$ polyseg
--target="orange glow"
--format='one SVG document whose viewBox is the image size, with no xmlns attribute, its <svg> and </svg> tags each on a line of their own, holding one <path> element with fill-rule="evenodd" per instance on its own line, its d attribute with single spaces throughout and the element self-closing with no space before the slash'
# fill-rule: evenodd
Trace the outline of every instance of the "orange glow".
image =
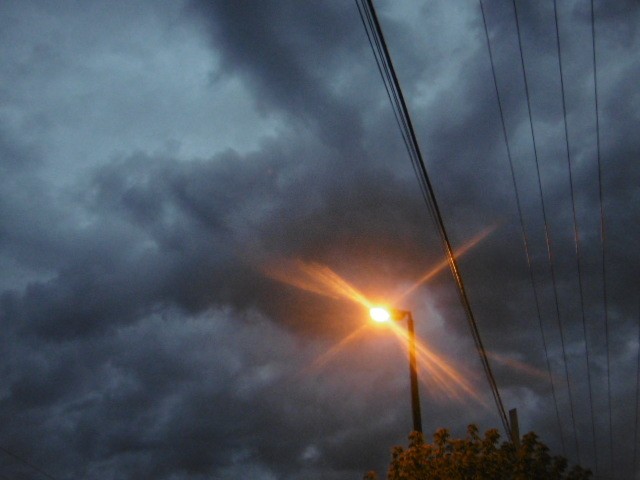
<svg viewBox="0 0 640 480">
<path fill-rule="evenodd" d="M 329 267 L 315 262 L 305 262 L 301 260 L 289 260 L 269 264 L 261 270 L 268 277 L 303 290 L 335 299 L 349 300 L 366 308 L 374 321 L 388 325 L 404 350 L 408 350 L 408 332 L 402 322 L 389 321 L 393 317 L 388 309 L 375 304 L 364 294 Z M 488 406 L 465 378 L 463 374 L 437 354 L 423 342 L 416 340 L 416 358 L 418 365 L 418 372 L 421 382 L 428 385 L 427 393 L 431 395 L 444 394 L 447 398 L 461 401 L 470 396 L 484 406 Z M 313 370 L 321 368 L 362 335 L 371 323 L 367 323 L 344 338 L 339 343 L 317 358 L 309 368 Z M 416 282 L 390 303 L 397 306 L 418 288 L 443 270 L 448 264 L 447 258 L 428 271 Z M 454 253 L 456 258 L 466 253 L 495 230 L 496 226 L 486 228 Z"/>
<path fill-rule="evenodd" d="M 270 265 L 262 270 L 269 277 L 300 289 L 332 298 L 349 300 L 361 305 L 368 309 L 374 307 L 366 296 L 335 272 L 327 266 L 312 262 L 304 262 L 300 260 L 289 261 L 281 262 L 277 265 Z"/>
<path fill-rule="evenodd" d="M 301 260 L 284 260 L 264 266 L 262 270 L 265 275 L 276 280 L 303 290 L 336 299 L 346 299 L 370 309 L 376 306 L 365 295 L 329 267 L 315 262 L 305 262 Z M 388 303 L 397 306 L 420 286 L 430 280 L 447 267 L 449 260 L 445 259 L 429 270 L 411 286 L 400 295 Z M 456 258 L 465 254 L 495 230 L 497 225 L 486 228 L 454 253 Z"/>
</svg>

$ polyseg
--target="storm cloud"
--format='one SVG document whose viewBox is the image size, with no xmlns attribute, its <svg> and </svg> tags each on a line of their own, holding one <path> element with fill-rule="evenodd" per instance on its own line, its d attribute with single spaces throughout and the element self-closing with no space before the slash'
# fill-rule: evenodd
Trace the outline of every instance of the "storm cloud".
<svg viewBox="0 0 640 480">
<path fill-rule="evenodd" d="M 0 6 L 0 323 L 0 446 L 58 479 L 335 479 L 360 478 L 367 469 L 384 472 L 392 445 L 404 443 L 411 426 L 405 351 L 387 331 L 366 327 L 367 309 L 343 296 L 304 284 L 301 274 L 332 271 L 372 300 L 398 298 L 444 259 L 440 237 L 421 195 L 354 2 L 56 2 L 7 2 Z M 571 170 L 568 166 L 552 3 L 517 2 L 555 283 L 553 287 L 512 2 L 485 2 L 488 29 L 532 265 L 528 267 L 479 4 L 459 1 L 375 3 L 453 246 L 461 249 L 483 232 L 488 234 L 458 260 L 506 407 L 518 408 L 522 431 L 535 430 L 553 450 L 599 472 L 599 478 L 630 478 L 633 474 L 638 353 L 640 201 L 638 55 L 640 10 L 635 2 L 595 3 L 596 55 L 605 242 L 603 279 L 599 177 L 589 1 L 558 2 Z M 421 377 L 424 430 L 446 427 L 461 435 L 468 423 L 500 427 L 452 278 L 446 268 L 402 298 L 402 308 L 412 309 L 420 339 L 463 375 L 468 390 L 445 389 L 425 368 Z M 39 478 L 34 468 L 0 451 L 0 477 Z M 580 298 L 569 172 L 573 180 L 583 293 Z M 547 349 L 558 404 L 553 399 L 543 344 Z M 609 407 L 615 435 L 609 443 Z M 605 285 L 608 325 L 604 324 Z"/>
</svg>

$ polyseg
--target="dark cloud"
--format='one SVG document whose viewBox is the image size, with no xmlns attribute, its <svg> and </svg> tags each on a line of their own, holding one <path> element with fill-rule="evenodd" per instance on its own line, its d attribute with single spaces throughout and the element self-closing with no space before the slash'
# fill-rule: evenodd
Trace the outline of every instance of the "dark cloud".
<svg viewBox="0 0 640 480">
<path fill-rule="evenodd" d="M 299 265 L 329 267 L 372 299 L 398 295 L 442 260 L 442 248 L 407 159 L 355 6 L 340 2 L 191 2 L 187 4 L 67 5 L 55 11 L 37 3 L 7 2 L 0 9 L 3 52 L 0 123 L 0 303 L 1 445 L 60 478 L 288 478 L 354 479 L 370 468 L 385 469 L 391 445 L 404 441 L 410 424 L 407 367 L 402 348 L 382 331 L 361 328 L 367 312 L 351 301 L 300 289 Z M 613 423 L 616 434 L 613 459 L 622 474 L 630 477 L 637 360 L 638 191 L 637 86 L 638 9 L 632 1 L 597 7 L 598 76 L 611 372 L 606 357 L 589 5 L 581 1 L 559 6 L 573 179 L 584 291 L 580 301 L 552 5 L 518 3 L 556 286 L 552 283 L 512 7 L 508 2 L 487 4 L 487 17 L 540 310 L 538 317 L 478 7 L 460 2 L 430 2 L 419 7 L 381 3 L 379 12 L 454 247 L 461 248 L 486 229 L 492 232 L 458 260 L 506 406 L 519 408 L 522 430 L 535 430 L 558 452 L 564 447 L 572 462 L 577 461 L 564 363 L 566 355 L 582 462 L 594 467 L 584 329 L 587 333 L 599 468 L 606 474 L 609 460 L 607 376 L 610 372 Z M 425 431 L 445 426 L 462 435 L 467 422 L 488 428 L 499 426 L 453 282 L 446 268 L 401 303 L 414 312 L 420 337 L 464 374 L 470 391 L 452 399 L 425 367 L 422 380 Z M 8 456 L 0 460 L 0 476 L 31 476 L 34 472 Z M 563 436 L 559 435 L 540 326 L 549 355 Z"/>
<path fill-rule="evenodd" d="M 362 135 L 361 118 L 347 97 L 334 92 L 331 84 L 342 68 L 338 62 L 346 57 L 359 31 L 352 25 L 353 13 L 345 15 L 344 6 L 308 4 L 302 6 L 294 2 L 276 4 L 245 2 L 223 3 L 193 2 L 190 9 L 210 27 L 213 47 L 221 50 L 223 59 L 221 70 L 226 74 L 240 73 L 256 90 L 254 94 L 263 111 L 273 107 L 286 111 L 293 119 L 318 128 L 322 139 L 348 153 L 352 149 L 357 152 Z"/>
</svg>

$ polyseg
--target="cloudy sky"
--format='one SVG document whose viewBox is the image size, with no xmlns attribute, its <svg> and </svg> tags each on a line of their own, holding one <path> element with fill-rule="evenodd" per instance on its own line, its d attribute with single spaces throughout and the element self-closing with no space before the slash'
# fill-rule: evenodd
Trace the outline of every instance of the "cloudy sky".
<svg viewBox="0 0 640 480">
<path fill-rule="evenodd" d="M 384 473 L 392 446 L 405 443 L 411 426 L 406 350 L 392 330 L 373 326 L 354 292 L 374 301 L 394 301 L 413 312 L 419 337 L 429 355 L 420 362 L 424 430 L 446 427 L 461 436 L 467 424 L 502 428 L 448 268 L 415 285 L 444 260 L 440 237 L 424 203 L 356 8 L 353 1 L 1 1 L 0 9 L 0 478 L 47 478 L 14 455 L 58 479 L 352 479 L 371 469 Z M 599 185 L 590 1 L 559 1 L 558 9 L 569 153 L 567 149 L 552 2 L 517 2 L 551 258 L 550 264 L 512 1 L 486 1 L 485 11 L 531 263 L 529 270 L 479 3 L 465 0 L 379 1 L 376 5 L 453 248 L 472 247 L 459 257 L 461 272 L 506 408 L 518 408 L 521 432 L 535 430 L 555 452 L 599 471 L 599 478 L 631 478 L 635 455 L 640 253 L 640 136 L 640 8 L 635 0 L 595 3 L 595 17 L 601 181 Z M 601 243 L 600 187 L 602 192 L 606 242 Z"/>
</svg>

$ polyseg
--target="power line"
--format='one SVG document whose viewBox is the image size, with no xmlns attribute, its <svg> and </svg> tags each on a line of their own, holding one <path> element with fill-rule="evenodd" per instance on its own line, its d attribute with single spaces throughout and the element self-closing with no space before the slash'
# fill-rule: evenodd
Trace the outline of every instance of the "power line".
<svg viewBox="0 0 640 480">
<path fill-rule="evenodd" d="M 587 369 L 588 391 L 588 403 L 590 412 L 593 446 L 595 472 L 598 473 L 598 461 L 596 439 L 595 420 L 592 395 L 591 365 L 586 326 L 581 259 L 581 251 L 574 190 L 572 168 L 571 152 L 569 140 L 564 80 L 558 17 L 557 4 L 557 0 L 554 0 L 553 4 L 554 10 L 554 17 L 558 63 L 561 89 L 561 95 L 564 125 L 564 133 L 566 150 L 569 181 L 573 220 L 573 228 L 576 259 L 578 278 L 580 302 L 580 307 Z M 580 464 L 580 456 L 578 452 L 578 461 Z"/>
<path fill-rule="evenodd" d="M 371 48 L 374 54 L 375 61 L 386 91 L 388 99 L 392 106 L 393 114 L 401 134 L 403 142 L 412 161 L 412 166 L 416 175 L 419 176 L 415 160 L 415 154 L 410 143 L 409 133 L 404 116 L 402 115 L 396 91 L 392 86 L 392 80 L 387 66 L 385 60 L 378 37 L 373 34 L 375 28 L 371 14 L 367 8 L 363 5 L 362 10 L 357 0 L 356 5 Z M 421 193 L 426 203 L 429 204 L 427 193 L 422 182 L 419 182 Z"/>
<path fill-rule="evenodd" d="M 434 221 L 437 220 L 430 201 L 425 183 L 421 181 L 420 162 L 416 151 L 416 147 L 411 140 L 411 134 L 407 118 L 403 111 L 398 89 L 393 81 L 392 68 L 389 63 L 391 58 L 385 55 L 382 45 L 382 40 L 377 32 L 372 12 L 364 0 L 361 0 L 362 6 L 362 10 L 357 0 L 355 1 L 368 38 L 379 71 L 389 99 L 396 122 L 398 126 L 415 174 L 424 200 Z"/>
<path fill-rule="evenodd" d="M 495 378 L 491 369 L 488 357 L 481 339 L 477 323 L 473 314 L 460 271 L 454 256 L 452 247 L 447 234 L 443 220 L 417 139 L 405 100 L 379 23 L 372 0 L 367 0 L 366 9 L 371 17 L 375 29 L 374 34 L 379 40 L 384 60 L 383 64 L 388 70 L 392 81 L 391 85 L 399 102 L 395 106 L 404 119 L 403 123 L 406 127 L 405 133 L 408 133 L 410 149 L 410 156 L 419 174 L 418 181 L 422 183 L 427 195 L 427 205 L 435 219 L 451 271 L 458 288 L 458 293 L 462 304 L 465 311 L 475 345 L 488 381 L 506 434 L 513 440 L 508 418 L 502 402 Z"/>
<path fill-rule="evenodd" d="M 519 191 L 516 180 L 512 156 L 507 133 L 503 106 L 496 75 L 495 66 L 488 30 L 484 8 L 482 0 L 479 0 L 487 46 L 491 68 L 493 83 L 495 90 L 500 115 L 502 131 L 506 149 L 514 191 L 525 253 L 531 286 L 533 291 L 535 305 L 545 358 L 551 391 L 555 409 L 558 431 L 563 453 L 566 457 L 566 450 L 557 397 L 555 389 L 549 356 L 542 320 L 538 290 L 536 286 L 532 265 L 531 257 L 528 238 L 523 216 Z"/>
<path fill-rule="evenodd" d="M 580 458 L 578 439 L 570 380 L 569 376 L 563 328 L 559 307 L 557 285 L 553 260 L 548 223 L 547 218 L 541 179 L 535 134 L 533 125 L 529 91 L 523 52 L 519 21 L 516 1 L 512 0 L 514 11 L 520 57 L 523 74 L 526 99 L 530 127 L 530 131 L 532 138 L 534 156 L 537 175 L 538 187 L 541 203 L 548 260 L 554 295 L 556 316 L 558 321 L 564 367 L 569 399 L 569 403 L 577 457 Z"/>
<path fill-rule="evenodd" d="M 597 71 L 596 46 L 595 12 L 593 0 L 590 1 L 591 13 L 592 49 L 595 123 L 596 129 L 596 148 L 598 172 L 598 192 L 600 216 L 601 256 L 602 262 L 601 267 L 601 271 L 603 286 L 603 315 L 605 335 L 606 357 L 607 393 L 609 440 L 610 471 L 613 472 L 613 439 L 612 416 L 611 382 L 610 369 L 610 351 L 608 309 L 607 276 L 606 263 L 606 227 L 603 194 L 600 129 L 599 114 Z"/>
</svg>

